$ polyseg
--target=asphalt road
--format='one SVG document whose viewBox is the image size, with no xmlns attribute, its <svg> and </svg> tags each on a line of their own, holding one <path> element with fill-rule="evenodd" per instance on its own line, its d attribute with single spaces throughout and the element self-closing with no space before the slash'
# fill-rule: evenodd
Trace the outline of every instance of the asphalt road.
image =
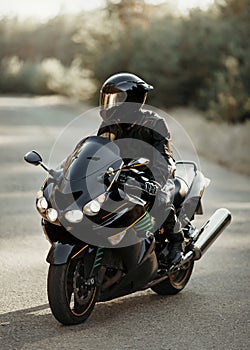
<svg viewBox="0 0 250 350">
<path fill-rule="evenodd" d="M 133 294 L 113 301 L 97 304 L 90 318 L 85 324 L 67 327 L 61 326 L 53 317 L 49 309 L 46 292 L 46 279 L 48 266 L 45 260 L 49 246 L 39 226 L 40 219 L 34 207 L 34 197 L 45 176 L 42 170 L 24 163 L 23 156 L 29 149 L 38 149 L 43 155 L 45 160 L 49 158 L 50 151 L 57 137 L 61 132 L 61 150 L 55 159 L 68 150 L 68 140 L 63 131 L 66 125 L 81 112 L 80 106 L 64 105 L 62 101 L 35 99 L 8 99 L 0 98 L 0 282 L 0 349 L 105 349 L 109 350 L 136 349 L 160 349 L 168 350 L 191 349 L 198 350 L 249 349 L 250 319 L 249 309 L 250 281 L 249 251 L 250 241 L 249 229 L 250 219 L 250 179 L 200 158 L 202 169 L 212 181 L 204 196 L 205 215 L 197 221 L 198 225 L 202 224 L 217 207 L 226 207 L 232 211 L 233 221 L 201 260 L 197 262 L 190 282 L 180 294 L 172 297 L 160 297 L 150 290 Z M 77 133 L 76 137 L 96 128 L 99 120 L 94 118 L 84 120 L 82 131 L 76 124 L 72 130 Z"/>
</svg>

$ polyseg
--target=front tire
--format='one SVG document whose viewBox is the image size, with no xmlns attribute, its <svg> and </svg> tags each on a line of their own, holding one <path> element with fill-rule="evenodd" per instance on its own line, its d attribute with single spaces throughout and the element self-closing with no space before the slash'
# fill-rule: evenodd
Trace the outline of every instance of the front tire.
<svg viewBox="0 0 250 350">
<path fill-rule="evenodd" d="M 94 284 L 89 286 L 85 285 L 86 275 L 84 268 L 83 260 L 69 260 L 66 264 L 60 265 L 50 265 L 48 273 L 48 281 L 47 288 L 49 304 L 54 317 L 61 323 L 65 325 L 70 325 L 82 323 L 89 317 L 95 305 L 97 298 L 97 288 Z"/>
<path fill-rule="evenodd" d="M 194 262 L 192 262 L 185 266 L 176 272 L 174 272 L 170 273 L 168 278 L 162 282 L 161 282 L 153 287 L 151 289 L 158 294 L 163 295 L 174 295 L 180 292 L 187 284 L 191 276 L 193 270 Z"/>
</svg>

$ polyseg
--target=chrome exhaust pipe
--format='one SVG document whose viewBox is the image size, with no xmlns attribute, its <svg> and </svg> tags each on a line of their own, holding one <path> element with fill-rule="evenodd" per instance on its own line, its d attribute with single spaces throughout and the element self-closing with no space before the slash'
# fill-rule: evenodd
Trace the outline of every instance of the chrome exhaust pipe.
<svg viewBox="0 0 250 350">
<path fill-rule="evenodd" d="M 224 208 L 219 208 L 215 212 L 209 219 L 202 227 L 199 231 L 198 237 L 194 244 L 193 251 L 192 249 L 193 255 L 193 260 L 199 260 L 207 250 L 214 242 L 216 239 L 223 231 L 229 224 L 231 221 L 231 215 L 230 211 Z M 185 261 L 185 255 L 184 258 Z"/>
</svg>

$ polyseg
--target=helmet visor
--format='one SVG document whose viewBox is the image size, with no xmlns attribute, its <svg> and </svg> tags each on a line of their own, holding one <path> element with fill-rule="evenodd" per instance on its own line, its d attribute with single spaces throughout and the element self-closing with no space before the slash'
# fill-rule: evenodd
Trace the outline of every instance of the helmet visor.
<svg viewBox="0 0 250 350">
<path fill-rule="evenodd" d="M 114 93 L 107 93 L 101 92 L 100 97 L 100 106 L 101 110 L 107 110 L 113 107 L 118 106 L 126 101 L 127 95 L 127 93 L 122 91 Z"/>
</svg>

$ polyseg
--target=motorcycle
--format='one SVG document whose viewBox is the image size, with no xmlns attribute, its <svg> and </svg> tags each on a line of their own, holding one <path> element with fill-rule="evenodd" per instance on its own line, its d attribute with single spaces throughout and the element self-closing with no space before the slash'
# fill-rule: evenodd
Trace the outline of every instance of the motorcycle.
<svg viewBox="0 0 250 350">
<path fill-rule="evenodd" d="M 167 262 L 168 250 L 168 242 L 162 239 L 163 227 L 155 228 L 154 218 L 149 214 L 154 202 L 154 197 L 145 190 L 144 185 L 148 178 L 148 160 L 144 158 L 126 161 L 121 158 L 118 146 L 113 142 L 99 136 L 90 136 L 80 142 L 70 156 L 54 170 L 49 168 L 44 164 L 40 155 L 35 151 L 28 152 L 24 158 L 30 164 L 42 166 L 49 174 L 36 197 L 36 207 L 42 218 L 42 228 L 51 245 L 47 258 L 49 265 L 47 287 L 49 305 L 54 316 L 61 324 L 68 325 L 83 323 L 93 311 L 96 302 L 102 302 L 150 288 L 159 295 L 173 295 L 178 293 L 187 285 L 193 270 L 194 262 L 200 259 L 215 240 L 231 221 L 231 214 L 226 208 L 219 208 L 199 230 L 192 223 L 196 214 L 202 214 L 201 198 L 209 181 L 197 168 L 196 163 L 189 161 L 176 161 L 174 205 L 182 223 L 185 236 L 183 246 L 184 252 L 180 263 L 172 266 Z"/>
</svg>

